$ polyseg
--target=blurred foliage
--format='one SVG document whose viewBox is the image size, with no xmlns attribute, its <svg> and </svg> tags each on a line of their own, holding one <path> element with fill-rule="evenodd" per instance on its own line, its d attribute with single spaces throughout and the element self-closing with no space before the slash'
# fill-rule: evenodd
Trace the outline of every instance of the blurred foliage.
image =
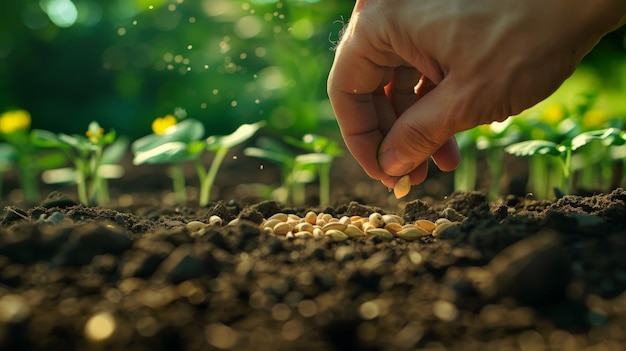
<svg viewBox="0 0 626 351">
<path fill-rule="evenodd" d="M 341 28 L 341 18 L 349 16 L 353 3 L 328 0 L 128 0 L 22 0 L 4 2 L 0 18 L 0 111 L 18 107 L 31 111 L 34 127 L 56 132 L 79 133 L 88 121 L 97 120 L 105 127 L 134 138 L 147 134 L 155 117 L 164 115 L 178 107 L 184 108 L 190 117 L 203 121 L 210 134 L 226 134 L 241 124 L 264 119 L 268 121 L 268 128 L 278 134 L 287 128 L 291 133 L 300 134 L 324 127 L 337 128 L 326 94 L 325 80 L 333 58 L 332 42 Z"/>
<path fill-rule="evenodd" d="M 22 0 L 4 2 L 0 19 L 0 112 L 19 107 L 32 113 L 34 127 L 55 132 L 80 133 L 83 125 L 93 120 L 132 138 L 147 134 L 154 118 L 169 113 L 177 107 L 184 108 L 190 117 L 203 121 L 210 135 L 229 133 L 239 125 L 265 119 L 268 123 L 267 130 L 280 135 L 286 129 L 290 134 L 299 135 L 326 127 L 337 128 L 326 94 L 325 82 L 333 57 L 332 47 L 344 20 L 349 18 L 354 1 L 314 0 Z M 572 97 L 571 91 L 590 88 L 602 91 L 596 103 L 608 113 L 626 115 L 624 92 L 626 88 L 625 27 L 607 36 L 585 60 L 575 81 L 561 96 Z M 529 112 L 544 110 L 545 106 Z"/>
</svg>

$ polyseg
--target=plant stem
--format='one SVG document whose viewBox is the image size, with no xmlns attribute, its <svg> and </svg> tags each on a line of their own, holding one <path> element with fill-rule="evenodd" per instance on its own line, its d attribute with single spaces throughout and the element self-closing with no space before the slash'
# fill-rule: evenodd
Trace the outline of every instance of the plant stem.
<svg viewBox="0 0 626 351">
<path fill-rule="evenodd" d="M 27 201 L 37 201 L 39 194 L 36 176 L 34 169 L 33 160 L 29 154 L 30 150 L 26 150 L 26 151 L 20 154 L 19 160 L 20 186 L 23 192 L 24 198 Z"/>
<path fill-rule="evenodd" d="M 573 186 L 572 187 L 571 167 L 572 151 L 569 147 L 565 153 L 565 159 L 561 158 L 562 162 L 563 170 L 563 183 L 562 181 L 563 190 L 562 188 L 564 194 L 571 194 Z"/>
<path fill-rule="evenodd" d="M 205 177 L 201 179 L 201 183 L 199 205 L 203 207 L 209 204 L 211 188 L 213 185 L 219 168 L 229 149 L 225 148 L 221 148 L 216 151 L 215 156 L 207 173 Z"/>
<path fill-rule="evenodd" d="M 324 206 L 329 205 L 330 201 L 330 175 L 331 163 L 322 163 L 318 165 L 319 189 L 319 205 Z"/>
<path fill-rule="evenodd" d="M 477 174 L 477 149 L 471 144 L 463 153 L 462 160 L 458 167 L 454 173 L 454 191 L 470 191 L 475 189 Z"/>
<path fill-rule="evenodd" d="M 76 159 L 75 162 L 77 174 L 77 178 L 76 181 L 79 200 L 83 205 L 88 206 L 89 204 L 88 200 L 87 187 L 86 183 L 87 179 L 86 172 L 87 172 L 85 163 L 81 159 Z"/>
<path fill-rule="evenodd" d="M 502 172 L 503 153 L 501 147 L 496 149 L 488 149 L 486 154 L 487 160 L 487 164 L 489 171 L 490 179 L 490 185 L 488 197 L 491 200 L 497 200 L 500 193 L 500 179 Z"/>
<path fill-rule="evenodd" d="M 184 170 L 181 163 L 174 163 L 169 169 L 169 175 L 172 179 L 173 185 L 173 189 L 177 203 L 182 204 L 186 203 L 187 199 L 186 192 L 186 186 L 185 181 Z"/>
<path fill-rule="evenodd" d="M 547 199 L 549 192 L 549 182 L 548 178 L 549 174 L 548 169 L 548 160 L 542 155 L 535 155 L 530 157 L 530 180 L 531 190 L 535 195 L 536 198 L 541 199 Z"/>
</svg>

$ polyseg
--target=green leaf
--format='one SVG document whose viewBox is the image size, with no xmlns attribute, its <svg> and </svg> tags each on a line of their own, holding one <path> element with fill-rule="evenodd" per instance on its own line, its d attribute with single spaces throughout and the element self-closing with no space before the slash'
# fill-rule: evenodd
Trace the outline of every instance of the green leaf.
<svg viewBox="0 0 626 351">
<path fill-rule="evenodd" d="M 261 121 L 256 123 L 250 124 L 244 124 L 239 127 L 232 133 L 228 135 L 222 136 L 211 136 L 206 139 L 206 141 L 209 150 L 229 149 L 237 145 L 242 143 L 252 137 L 259 129 L 265 125 L 265 121 Z"/>
<path fill-rule="evenodd" d="M 343 155 L 343 150 L 339 146 L 337 142 L 331 139 L 324 136 L 309 133 L 304 135 L 301 140 L 299 140 L 289 136 L 287 136 L 283 139 L 289 144 L 315 153 L 324 153 L 335 157 Z"/>
<path fill-rule="evenodd" d="M 560 155 L 556 143 L 544 140 L 531 140 L 513 144 L 506 147 L 505 152 L 518 156 L 529 156 L 537 154 L 557 156 Z"/>
<path fill-rule="evenodd" d="M 38 155 L 38 156 L 35 160 L 36 168 L 40 170 L 46 170 L 58 168 L 62 167 L 63 165 L 67 163 L 67 156 L 63 152 L 57 151 L 42 153 Z"/>
<path fill-rule="evenodd" d="M 333 157 L 327 154 L 323 153 L 311 153 L 307 154 L 297 155 L 295 159 L 298 164 L 320 164 L 331 163 L 333 159 Z"/>
<path fill-rule="evenodd" d="M 41 148 L 48 148 L 67 149 L 69 145 L 66 143 L 61 141 L 58 135 L 49 131 L 40 129 L 32 129 L 30 136 L 31 143 L 35 146 Z"/>
<path fill-rule="evenodd" d="M 97 146 L 91 143 L 87 138 L 80 135 L 75 134 L 71 135 L 61 133 L 57 135 L 60 142 L 67 144 L 66 145 L 70 146 L 79 151 L 86 152 L 90 152 L 96 150 Z"/>
<path fill-rule="evenodd" d="M 194 150 L 190 150 L 189 145 L 182 142 L 172 142 L 163 144 L 146 151 L 136 152 L 133 161 L 134 166 L 146 163 L 151 164 L 163 164 L 181 162 L 187 161 L 195 159 L 198 155 Z"/>
<path fill-rule="evenodd" d="M 127 150 L 129 145 L 128 139 L 122 137 L 104 149 L 101 160 L 101 164 L 106 165 L 114 164 L 118 163 L 121 158 L 123 157 Z"/>
<path fill-rule="evenodd" d="M 156 134 L 151 134 L 141 138 L 132 143 L 132 149 L 133 153 L 147 151 L 161 145 L 173 142 L 191 143 L 203 139 L 205 132 L 204 126 L 200 121 L 193 119 L 186 119 L 175 125 L 168 128 L 166 133 L 160 135 Z"/>
<path fill-rule="evenodd" d="M 243 150 L 244 155 L 251 157 L 255 157 L 271 162 L 281 165 L 289 166 L 293 165 L 294 161 L 294 156 L 292 155 L 274 151 L 274 150 L 265 149 L 254 147 L 248 147 Z"/>
<path fill-rule="evenodd" d="M 594 140 L 602 140 L 605 145 L 622 145 L 626 142 L 621 134 L 621 130 L 617 128 L 609 128 L 605 129 L 590 131 L 582 133 L 573 138 L 571 142 L 571 147 L 573 151 L 585 145 Z"/>
</svg>

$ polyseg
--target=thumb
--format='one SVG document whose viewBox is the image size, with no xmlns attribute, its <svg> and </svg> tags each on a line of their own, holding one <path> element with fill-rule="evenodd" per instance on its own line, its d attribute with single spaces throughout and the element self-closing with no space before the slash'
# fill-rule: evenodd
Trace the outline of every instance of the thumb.
<svg viewBox="0 0 626 351">
<path fill-rule="evenodd" d="M 468 104 L 464 102 L 462 92 L 454 88 L 449 80 L 444 79 L 438 85 L 403 112 L 382 141 L 379 148 L 379 164 L 386 174 L 393 176 L 401 176 L 409 173 L 425 162 L 432 156 L 437 166 L 444 171 L 454 170 L 460 161 L 460 154 L 453 135 L 459 131 L 473 127 L 464 117 L 464 111 Z"/>
</svg>

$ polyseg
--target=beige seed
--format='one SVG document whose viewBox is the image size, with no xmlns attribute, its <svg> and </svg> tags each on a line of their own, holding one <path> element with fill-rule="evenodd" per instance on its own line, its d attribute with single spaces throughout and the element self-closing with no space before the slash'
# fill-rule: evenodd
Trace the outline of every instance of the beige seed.
<svg viewBox="0 0 626 351">
<path fill-rule="evenodd" d="M 428 233 L 432 233 L 433 231 L 436 227 L 435 223 L 432 222 L 428 220 L 426 220 L 420 219 L 422 220 L 417 220 L 415 223 L 416 225 Z"/>
<path fill-rule="evenodd" d="M 435 225 L 439 225 L 443 223 L 450 223 L 451 221 L 449 219 L 445 218 L 439 218 L 435 221 Z"/>
<path fill-rule="evenodd" d="M 324 233 L 321 228 L 317 227 L 316 226 L 313 230 L 312 234 L 315 239 L 319 239 L 323 238 L 324 234 Z"/>
<path fill-rule="evenodd" d="M 382 216 L 385 224 L 394 223 L 398 223 L 401 225 L 405 224 L 404 223 L 404 219 L 401 217 L 397 215 L 390 214 L 386 214 Z"/>
<path fill-rule="evenodd" d="M 325 237 L 326 237 L 336 242 L 343 241 L 348 239 L 348 236 L 343 232 L 339 230 L 334 229 L 330 229 L 325 233 Z"/>
<path fill-rule="evenodd" d="M 398 236 L 406 240 L 417 240 L 423 237 L 424 236 L 428 235 L 428 233 L 418 228 L 407 228 L 397 232 Z"/>
<path fill-rule="evenodd" d="M 294 221 L 296 222 L 300 222 L 302 219 L 298 216 L 295 214 L 288 214 L 288 220 Z"/>
<path fill-rule="evenodd" d="M 313 237 L 312 233 L 308 231 L 299 231 L 293 234 L 295 238 L 309 238 Z"/>
<path fill-rule="evenodd" d="M 446 222 L 439 224 L 435 229 L 432 234 L 433 236 L 437 237 L 443 233 L 445 231 L 460 224 L 459 222 L 451 222 L 445 223 Z"/>
<path fill-rule="evenodd" d="M 307 222 L 303 222 L 296 224 L 294 229 L 298 232 L 302 231 L 306 231 L 312 233 L 314 228 L 313 225 Z"/>
<path fill-rule="evenodd" d="M 322 229 L 325 233 L 326 232 L 329 230 L 336 229 L 334 230 L 344 231 L 348 225 L 337 222 L 330 222 L 323 226 Z"/>
<path fill-rule="evenodd" d="M 202 222 L 198 221 L 189 221 L 186 226 L 189 231 L 192 232 L 196 232 L 205 227 L 206 227 L 206 224 Z"/>
<path fill-rule="evenodd" d="M 332 215 L 324 213 L 321 217 L 324 221 L 328 223 L 329 222 L 335 218 L 333 217 L 332 216 Z"/>
<path fill-rule="evenodd" d="M 400 178 L 396 183 L 393 189 L 394 190 L 394 194 L 397 199 L 399 199 L 405 196 L 410 192 L 411 184 L 410 176 L 407 174 Z"/>
<path fill-rule="evenodd" d="M 288 215 L 285 213 L 276 213 L 268 218 L 268 220 L 275 219 L 277 219 L 283 222 L 287 220 L 288 219 Z"/>
<path fill-rule="evenodd" d="M 346 224 L 346 225 L 351 224 L 351 220 L 350 217 L 346 216 L 341 217 L 338 221 L 339 223 Z"/>
<path fill-rule="evenodd" d="M 362 224 L 362 231 L 366 232 L 366 233 L 370 230 L 378 228 L 373 224 L 369 222 L 366 222 Z"/>
<path fill-rule="evenodd" d="M 372 228 L 366 232 L 366 234 L 378 237 L 384 239 L 391 239 L 395 236 L 387 230 L 382 228 Z"/>
<path fill-rule="evenodd" d="M 264 227 L 268 227 L 273 229 L 276 225 L 280 223 L 284 223 L 284 222 L 278 219 L 267 219 L 263 224 Z"/>
<path fill-rule="evenodd" d="M 348 224 L 343 232 L 350 238 L 364 237 L 366 235 L 361 229 L 356 226 L 352 224 Z"/>
<path fill-rule="evenodd" d="M 395 235 L 400 231 L 403 229 L 402 225 L 396 222 L 390 222 L 385 225 L 384 228 L 390 232 Z"/>
<path fill-rule="evenodd" d="M 292 230 L 292 226 L 289 223 L 285 222 L 281 222 L 274 226 L 273 229 L 274 234 L 279 235 L 285 235 Z"/>
<path fill-rule="evenodd" d="M 371 214 L 370 215 L 368 219 L 369 219 L 369 223 L 373 224 L 375 227 L 379 228 L 383 226 L 384 226 L 385 223 L 381 214 L 377 212 L 375 212 Z"/>
<path fill-rule="evenodd" d="M 236 218 L 232 220 L 228 223 L 229 227 L 231 225 L 237 225 L 239 222 L 239 218 Z"/>
<path fill-rule="evenodd" d="M 222 218 L 216 215 L 211 215 L 209 219 L 209 224 L 212 225 L 222 225 Z"/>
<path fill-rule="evenodd" d="M 312 224 L 312 225 L 316 224 L 317 218 L 317 214 L 311 211 L 310 211 L 305 214 L 304 220 L 308 223 Z"/>
</svg>

